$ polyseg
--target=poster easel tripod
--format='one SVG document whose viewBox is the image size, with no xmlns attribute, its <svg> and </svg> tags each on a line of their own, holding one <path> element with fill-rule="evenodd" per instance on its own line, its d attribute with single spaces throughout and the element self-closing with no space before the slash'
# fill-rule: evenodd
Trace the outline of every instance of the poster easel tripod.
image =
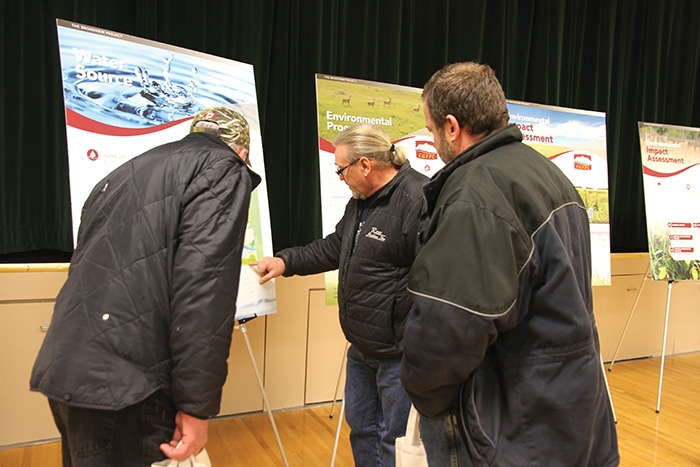
<svg viewBox="0 0 700 467">
<path fill-rule="evenodd" d="M 668 280 L 667 295 L 664 326 L 663 337 L 663 341 L 661 353 L 661 363 L 660 367 L 658 391 L 657 398 L 656 413 L 660 413 L 660 405 L 662 390 L 663 374 L 664 370 L 667 338 L 668 324 L 670 309 L 671 296 L 674 280 Z M 619 341 L 615 352 L 610 364 L 608 371 L 612 371 L 613 366 L 621 346 L 623 340 L 630 324 L 631 320 L 638 303 L 645 284 L 648 279 L 648 274 L 650 265 L 649 263 L 646 270 L 640 287 L 639 287 L 635 301 L 631 310 Z"/>
<path fill-rule="evenodd" d="M 330 465 L 330 467 L 334 466 L 338 447 L 345 407 L 345 397 L 343 396 L 336 430 Z M 329 415 L 329 418 L 333 418 L 334 414 L 334 409 L 336 402 L 338 399 L 338 393 L 347 355 L 348 350 L 350 343 L 346 341 L 346 343 L 341 363 L 337 381 L 333 399 Z"/>
<path fill-rule="evenodd" d="M 243 335 L 251 360 L 252 365 L 264 400 L 264 408 L 267 412 L 272 426 L 285 467 L 288 467 L 288 463 L 278 430 L 272 413 L 272 409 L 268 399 L 267 395 L 254 355 L 247 331 L 246 323 L 251 320 L 257 317 L 256 315 L 251 317 L 237 320 L 238 324 L 233 329 L 239 328 Z"/>
</svg>

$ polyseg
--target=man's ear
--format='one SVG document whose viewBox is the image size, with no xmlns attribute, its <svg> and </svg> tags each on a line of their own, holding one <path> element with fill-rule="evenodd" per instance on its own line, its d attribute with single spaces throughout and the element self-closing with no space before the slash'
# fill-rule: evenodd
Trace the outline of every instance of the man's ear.
<svg viewBox="0 0 700 467">
<path fill-rule="evenodd" d="M 232 148 L 246 164 L 250 166 L 249 154 L 249 150 L 240 146 L 234 146 Z"/>
<path fill-rule="evenodd" d="M 364 156 L 362 156 L 359 160 L 360 165 L 363 172 L 365 174 L 367 170 L 371 169 L 371 161 L 368 157 Z"/>
<path fill-rule="evenodd" d="M 461 128 L 456 118 L 453 115 L 449 114 L 446 117 L 444 125 L 445 133 L 447 136 L 448 141 L 452 142 L 456 141 L 459 137 Z"/>
</svg>

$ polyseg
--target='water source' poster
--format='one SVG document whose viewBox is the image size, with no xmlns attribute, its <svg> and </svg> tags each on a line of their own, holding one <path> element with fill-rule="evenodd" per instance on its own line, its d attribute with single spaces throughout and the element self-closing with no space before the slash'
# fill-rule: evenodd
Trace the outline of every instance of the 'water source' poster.
<svg viewBox="0 0 700 467">
<path fill-rule="evenodd" d="M 263 286 L 258 285 L 258 276 L 246 265 L 272 253 L 272 244 L 263 154 L 253 66 L 246 64 L 83 24 L 57 19 L 57 27 L 65 107 L 74 242 L 77 235 L 83 203 L 96 183 L 126 161 L 156 146 L 181 139 L 188 134 L 192 117 L 204 108 L 224 105 L 242 114 L 250 125 L 250 158 L 253 169 L 264 179 L 251 196 L 250 211 L 244 246 L 236 317 L 240 320 L 276 311 L 274 280 Z"/>
</svg>

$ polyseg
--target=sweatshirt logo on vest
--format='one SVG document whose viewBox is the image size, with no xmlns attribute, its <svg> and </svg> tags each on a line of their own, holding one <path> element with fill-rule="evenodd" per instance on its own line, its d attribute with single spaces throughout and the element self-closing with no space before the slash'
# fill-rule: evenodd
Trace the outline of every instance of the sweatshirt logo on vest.
<svg viewBox="0 0 700 467">
<path fill-rule="evenodd" d="M 365 237 L 370 238 L 384 242 L 385 240 L 386 242 L 386 236 L 379 230 L 376 227 L 372 227 L 370 232 L 368 232 L 365 236 Z"/>
</svg>

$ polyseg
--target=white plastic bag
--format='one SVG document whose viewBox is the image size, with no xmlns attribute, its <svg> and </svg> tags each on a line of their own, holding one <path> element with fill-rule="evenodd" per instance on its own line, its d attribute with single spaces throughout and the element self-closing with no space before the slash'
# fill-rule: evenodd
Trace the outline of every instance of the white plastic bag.
<svg viewBox="0 0 700 467">
<path fill-rule="evenodd" d="M 419 414 L 413 405 L 411 405 L 406 430 L 406 436 L 396 438 L 395 443 L 396 467 L 428 467 L 427 457 L 420 437 L 419 424 Z"/>
<path fill-rule="evenodd" d="M 183 461 L 179 461 L 171 459 L 166 459 L 162 461 L 156 462 L 151 464 L 152 467 L 211 467 L 211 462 L 206 449 L 203 448 L 199 454 L 190 456 L 187 460 Z"/>
</svg>

